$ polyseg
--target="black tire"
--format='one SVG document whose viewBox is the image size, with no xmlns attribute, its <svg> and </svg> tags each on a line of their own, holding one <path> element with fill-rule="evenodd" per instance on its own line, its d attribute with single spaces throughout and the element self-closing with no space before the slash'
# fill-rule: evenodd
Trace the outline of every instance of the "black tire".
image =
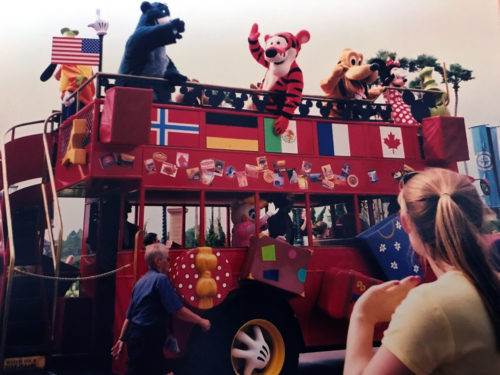
<svg viewBox="0 0 500 375">
<path fill-rule="evenodd" d="M 196 332 L 190 341 L 183 374 L 196 375 L 206 374 L 229 375 L 292 375 L 297 373 L 300 343 L 295 318 L 292 311 L 286 303 L 268 299 L 250 300 L 241 298 L 208 318 L 212 321 L 212 329 L 206 333 Z M 242 354 L 250 359 L 241 358 Z M 245 373 L 245 367 L 250 371 Z"/>
</svg>

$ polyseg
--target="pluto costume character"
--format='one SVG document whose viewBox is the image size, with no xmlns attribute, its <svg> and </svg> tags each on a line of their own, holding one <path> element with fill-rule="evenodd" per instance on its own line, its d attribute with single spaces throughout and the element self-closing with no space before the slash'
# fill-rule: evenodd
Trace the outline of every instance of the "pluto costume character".
<svg viewBox="0 0 500 375">
<path fill-rule="evenodd" d="M 338 62 L 330 76 L 321 82 L 321 87 L 327 96 L 331 98 L 345 100 L 357 99 L 360 100 L 374 100 L 383 92 L 383 87 L 367 87 L 378 79 L 379 64 L 363 64 L 363 54 L 354 51 L 346 47 L 342 52 Z M 332 112 L 333 117 L 339 117 L 339 112 L 334 105 Z"/>
<path fill-rule="evenodd" d="M 186 82 L 186 76 L 180 74 L 173 62 L 166 53 L 166 45 L 172 44 L 182 37 L 181 33 L 185 30 L 183 21 L 178 18 L 171 19 L 169 10 L 166 4 L 156 2 L 152 3 L 145 1 L 141 4 L 142 14 L 136 29 L 127 41 L 124 53 L 119 70 L 119 74 L 125 74 L 169 79 L 169 84 L 160 81 L 158 84 L 121 78 L 116 85 L 149 88 L 154 88 L 155 102 L 168 102 L 173 91 L 172 85 Z"/>
<path fill-rule="evenodd" d="M 264 38 L 265 44 L 264 49 L 260 44 L 258 39 L 260 35 L 257 24 L 253 24 L 248 40 L 251 53 L 257 62 L 267 68 L 266 73 L 262 82 L 258 88 L 262 90 L 272 91 L 274 93 L 270 97 L 270 101 L 266 108 L 269 111 L 277 115 L 278 117 L 274 125 L 274 132 L 278 135 L 283 134 L 287 129 L 289 121 L 292 117 L 296 108 L 300 103 L 302 97 L 303 83 L 303 75 L 301 70 L 295 60 L 301 48 L 301 45 L 308 42 L 310 38 L 309 32 L 305 30 L 301 30 L 296 35 L 286 32 L 278 33 L 272 36 L 266 35 Z"/>
</svg>

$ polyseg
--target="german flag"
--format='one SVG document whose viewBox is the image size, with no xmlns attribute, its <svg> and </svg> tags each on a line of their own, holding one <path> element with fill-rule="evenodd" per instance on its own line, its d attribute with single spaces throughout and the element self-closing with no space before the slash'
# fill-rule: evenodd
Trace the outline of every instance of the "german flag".
<svg viewBox="0 0 500 375">
<path fill-rule="evenodd" d="M 210 112 L 206 112 L 206 147 L 210 149 L 240 150 L 243 151 L 258 151 L 258 119 L 254 116 L 229 114 Z"/>
</svg>

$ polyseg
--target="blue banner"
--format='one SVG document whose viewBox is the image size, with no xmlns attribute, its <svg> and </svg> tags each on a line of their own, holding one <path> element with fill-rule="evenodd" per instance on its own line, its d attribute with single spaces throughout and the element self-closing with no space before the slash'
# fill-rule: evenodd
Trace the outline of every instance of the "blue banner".
<svg viewBox="0 0 500 375">
<path fill-rule="evenodd" d="M 484 198 L 487 205 L 494 208 L 500 207 L 500 201 L 498 179 L 498 173 L 496 160 L 498 160 L 499 150 L 497 128 L 491 128 L 485 125 L 470 127 L 472 134 L 474 153 L 474 160 L 478 169 L 479 177 L 487 180 L 490 186 L 491 195 L 484 195 Z"/>
</svg>

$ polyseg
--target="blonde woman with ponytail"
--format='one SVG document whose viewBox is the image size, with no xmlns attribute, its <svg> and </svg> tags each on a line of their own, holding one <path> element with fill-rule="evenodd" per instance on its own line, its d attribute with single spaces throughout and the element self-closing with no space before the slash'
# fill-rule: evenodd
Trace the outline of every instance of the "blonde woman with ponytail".
<svg viewBox="0 0 500 375">
<path fill-rule="evenodd" d="M 448 170 L 433 168 L 417 174 L 405 184 L 399 196 L 401 222 L 416 253 L 426 259 L 438 279 L 431 283 L 420 284 L 418 278 L 411 277 L 398 281 L 392 281 L 370 288 L 355 304 L 349 327 L 344 374 L 392 374 L 459 374 L 489 375 L 500 374 L 500 276 L 491 264 L 489 250 L 483 229 L 489 211 L 468 178 Z M 374 353 L 372 346 L 374 324 L 383 321 L 390 321 L 388 329 L 384 333 L 381 347 Z"/>
</svg>

